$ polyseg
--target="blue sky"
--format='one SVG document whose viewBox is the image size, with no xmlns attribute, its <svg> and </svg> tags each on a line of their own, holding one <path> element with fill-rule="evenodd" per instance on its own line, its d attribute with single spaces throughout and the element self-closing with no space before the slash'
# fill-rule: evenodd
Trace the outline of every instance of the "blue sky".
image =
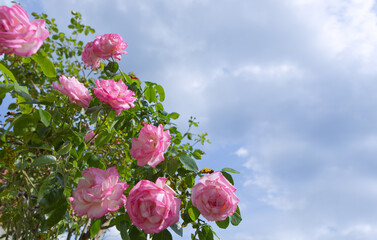
<svg viewBox="0 0 377 240">
<path fill-rule="evenodd" d="M 156 0 L 135 1 L 125 0 L 26 0 L 21 2 L 27 11 L 43 11 L 56 19 L 60 26 L 67 25 L 71 9 L 82 12 L 85 23 L 95 28 L 97 35 L 108 33 L 120 33 L 128 44 L 128 55 L 124 57 L 121 64 L 124 71 L 133 71 L 142 81 L 153 81 L 163 85 L 166 91 L 165 109 L 181 112 L 180 129 L 186 129 L 185 120 L 195 115 L 200 123 L 199 132 L 208 132 L 212 144 L 205 147 L 206 156 L 198 165 L 218 169 L 231 166 L 243 173 L 235 178 L 243 219 L 239 226 L 217 231 L 222 239 L 259 240 L 364 240 L 377 239 L 377 15 L 377 6 L 374 0 L 216 0 L 184 0 L 178 1 Z"/>
</svg>

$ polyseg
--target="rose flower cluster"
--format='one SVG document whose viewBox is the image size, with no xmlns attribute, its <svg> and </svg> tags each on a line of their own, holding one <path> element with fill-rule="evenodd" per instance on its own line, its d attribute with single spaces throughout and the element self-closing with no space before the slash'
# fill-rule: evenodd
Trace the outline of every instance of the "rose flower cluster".
<svg viewBox="0 0 377 240">
<path fill-rule="evenodd" d="M 130 186 L 119 179 L 119 174 L 116 168 L 112 167 L 106 170 L 90 167 L 82 172 L 82 178 L 70 199 L 73 211 L 79 216 L 86 215 L 90 218 L 100 218 L 109 212 L 114 212 L 124 205 L 133 224 L 150 234 L 159 232 L 179 221 L 181 199 L 174 197 L 178 194 L 167 184 L 167 178 L 160 177 L 154 182 L 147 180 L 140 180 L 130 191 L 127 197 L 123 193 Z M 11 7 L 0 6 L 0 53 L 10 54 L 14 53 L 21 56 L 29 56 L 36 53 L 49 34 L 45 27 L 44 20 L 30 21 L 26 12 L 18 4 Z M 192 189 L 191 198 L 192 203 L 208 221 L 222 221 L 235 212 L 239 201 L 235 194 L 236 188 L 219 172 L 203 175 Z M 137 159 L 137 166 L 143 166 L 148 165 L 154 168 L 164 160 L 164 153 L 170 145 L 171 136 L 168 129 L 164 131 L 162 125 L 155 126 L 150 124 L 144 123 L 137 138 L 133 138 L 130 153 L 133 158 Z M 92 69 L 98 68 L 101 61 L 106 60 L 121 60 L 121 54 L 126 54 L 125 49 L 127 45 L 119 34 L 106 34 L 98 37 L 92 42 L 87 43 L 82 54 L 82 61 Z M 133 107 L 136 99 L 134 92 L 128 89 L 122 80 L 116 81 L 112 79 L 106 80 L 96 80 L 96 86 L 93 90 L 94 95 L 102 102 L 108 104 L 119 115 L 125 110 Z M 70 102 L 87 110 L 93 98 L 89 90 L 77 78 L 61 75 L 58 81 L 51 83 L 54 89 L 67 96 Z M 89 131 L 85 137 L 85 141 L 92 141 L 97 137 L 94 131 Z"/>
</svg>

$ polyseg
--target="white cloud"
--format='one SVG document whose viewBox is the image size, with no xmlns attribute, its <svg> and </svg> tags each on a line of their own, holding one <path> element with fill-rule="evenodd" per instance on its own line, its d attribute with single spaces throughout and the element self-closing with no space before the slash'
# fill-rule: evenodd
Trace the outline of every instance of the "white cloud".
<svg viewBox="0 0 377 240">
<path fill-rule="evenodd" d="M 239 148 L 235 153 L 238 157 L 244 157 L 248 156 L 249 153 L 247 149 L 243 147 Z"/>
</svg>

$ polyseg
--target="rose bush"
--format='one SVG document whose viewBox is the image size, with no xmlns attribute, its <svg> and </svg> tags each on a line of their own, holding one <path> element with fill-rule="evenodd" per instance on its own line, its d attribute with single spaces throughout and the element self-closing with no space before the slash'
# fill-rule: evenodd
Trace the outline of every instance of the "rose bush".
<svg viewBox="0 0 377 240">
<path fill-rule="evenodd" d="M 0 54 L 9 54 L 13 53 L 22 56 L 30 56 L 35 53 L 36 53 L 43 43 L 44 40 L 49 36 L 49 32 L 45 27 L 45 21 L 41 20 L 30 21 L 27 12 L 23 8 L 16 4 L 11 7 L 4 6 L 0 6 Z"/>
<path fill-rule="evenodd" d="M 144 125 L 139 134 L 138 138 L 132 138 L 132 146 L 130 150 L 131 156 L 138 160 L 137 165 L 140 166 L 144 166 L 147 164 L 154 168 L 162 161 L 164 160 L 164 151 L 169 147 L 170 143 L 171 136 L 170 135 L 169 130 L 164 131 L 161 124 L 157 127 L 150 124 L 144 124 Z"/>
<path fill-rule="evenodd" d="M 238 225 L 242 220 L 234 191 L 232 173 L 239 173 L 232 168 L 223 168 L 220 173 L 205 175 L 214 171 L 208 168 L 199 169 L 196 160 L 202 159 L 205 153 L 195 145 L 209 143 L 206 133 L 198 134 L 192 130 L 199 125 L 193 117 L 189 119 L 187 132 L 180 132 L 175 121 L 180 115 L 176 112 L 169 112 L 164 107 L 165 92 L 162 86 L 156 83 L 141 80 L 132 73 L 126 74 L 120 70 L 118 62 L 127 45 L 118 34 L 105 34 L 86 44 L 82 40 L 82 34 L 88 35 L 95 32 L 92 28 L 81 23 L 82 15 L 72 10 L 72 18 L 68 26 L 69 32 L 60 32 L 54 20 L 43 14 L 31 13 L 36 20 L 30 22 L 26 13 L 17 5 L 11 9 L 2 8 L 5 12 L 10 11 L 9 16 L 2 15 L 3 30 L 15 31 L 8 36 L 14 36 L 17 42 L 21 36 L 19 30 L 26 34 L 19 49 L 10 48 L 9 41 L 0 42 L 0 47 L 5 54 L 0 61 L 0 103 L 8 105 L 9 110 L 0 124 L 0 169 L 8 173 L 0 176 L 0 196 L 1 210 L 0 221 L 5 232 L 1 237 L 11 239 L 59 239 L 65 236 L 69 239 L 100 239 L 108 228 L 118 229 L 121 239 L 172 239 L 171 231 L 183 237 L 183 227 L 193 227 L 192 240 L 214 239 L 214 228 L 206 220 L 215 221 L 220 228 L 227 228 L 229 224 Z M 32 41 L 35 36 L 40 40 L 46 35 L 42 24 L 45 23 L 50 34 L 41 46 Z M 194 186 L 196 177 L 201 177 L 198 184 Z M 12 100 L 3 102 L 6 95 Z M 14 17 L 18 17 L 16 21 L 9 21 Z M 89 71 L 89 66 L 96 71 Z M 39 26 L 39 30 L 31 31 Z M 65 95 L 57 94 L 56 90 Z"/>
<path fill-rule="evenodd" d="M 136 226 L 142 229 L 147 233 L 151 234 L 154 233 L 158 233 L 170 226 L 178 222 L 181 200 L 173 197 L 177 193 L 167 185 L 165 183 L 167 179 L 160 177 L 156 181 L 156 183 L 146 180 L 139 181 L 132 189 L 129 194 L 128 199 L 129 201 L 126 207 L 132 223 Z"/>
</svg>

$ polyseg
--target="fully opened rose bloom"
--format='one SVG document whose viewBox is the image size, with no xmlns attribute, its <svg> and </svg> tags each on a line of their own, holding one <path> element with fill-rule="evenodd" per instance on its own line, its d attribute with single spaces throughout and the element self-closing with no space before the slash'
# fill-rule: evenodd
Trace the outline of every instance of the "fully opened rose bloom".
<svg viewBox="0 0 377 240">
<path fill-rule="evenodd" d="M 40 20 L 30 21 L 27 12 L 23 8 L 16 4 L 11 7 L 4 6 L 0 6 L 0 54 L 11 54 L 13 53 L 20 56 L 30 56 L 38 51 L 42 44 L 45 39 L 49 36 L 49 32 L 45 27 L 45 20 Z"/>
<path fill-rule="evenodd" d="M 118 34 L 106 34 L 101 36 L 97 36 L 95 40 L 93 42 L 93 51 L 95 55 L 103 59 L 108 59 L 112 57 L 116 59 L 121 60 L 121 54 L 127 54 L 125 50 L 127 46 L 127 43 L 123 41 L 122 37 Z"/>
<path fill-rule="evenodd" d="M 82 54 L 82 60 L 85 64 L 85 67 L 87 67 L 91 66 L 91 69 L 95 69 L 98 68 L 102 59 L 94 53 L 93 44 L 93 42 L 88 42 L 86 45 Z"/>
<path fill-rule="evenodd" d="M 86 215 L 90 218 L 100 218 L 108 212 L 113 212 L 118 210 L 118 209 L 126 204 L 126 196 L 122 194 L 124 190 L 128 188 L 128 184 L 121 181 L 119 181 L 119 175 L 115 167 L 112 167 L 105 171 L 101 169 L 91 167 L 82 172 L 83 179 L 80 179 L 78 183 L 78 187 L 74 190 L 72 203 L 72 207 L 75 213 L 80 216 Z"/>
<path fill-rule="evenodd" d="M 195 185 L 192 189 L 192 193 L 191 198 L 192 203 L 208 221 L 220 221 L 224 220 L 231 215 L 236 211 L 239 200 L 235 194 L 236 188 L 224 177 L 220 171 L 205 175 L 199 179 L 199 183 Z"/>
<path fill-rule="evenodd" d="M 135 94 L 133 91 L 129 90 L 122 80 L 120 80 L 117 82 L 112 79 L 108 80 L 96 80 L 97 88 L 94 88 L 94 93 L 100 101 L 109 104 L 115 111 L 118 116 L 123 110 L 128 109 L 135 106 L 133 103 L 137 98 L 132 96 Z"/>
<path fill-rule="evenodd" d="M 55 89 L 59 91 L 63 94 L 68 96 L 70 101 L 75 104 L 86 109 L 87 108 L 89 107 L 89 104 L 92 99 L 90 95 L 89 90 L 85 87 L 83 83 L 81 83 L 74 77 L 67 77 L 63 75 L 59 77 L 60 84 L 56 81 L 52 83 L 53 87 L 53 89 Z"/>
<path fill-rule="evenodd" d="M 150 124 L 145 124 L 143 128 L 140 131 L 138 138 L 132 138 L 132 146 L 130 152 L 131 156 L 138 160 L 137 165 L 139 166 L 143 166 L 147 164 L 154 168 L 162 161 L 164 160 L 164 152 L 170 144 L 170 140 L 171 138 L 169 130 L 164 131 L 161 124 L 157 127 Z"/>
<path fill-rule="evenodd" d="M 165 184 L 166 178 L 159 177 L 156 181 L 156 183 L 146 180 L 142 180 L 137 183 L 130 192 L 128 197 L 128 201 L 126 206 L 127 212 L 129 215 L 132 223 L 136 226 L 142 229 L 148 234 L 157 233 L 178 222 L 181 200 L 173 196 L 177 193 Z"/>
</svg>

